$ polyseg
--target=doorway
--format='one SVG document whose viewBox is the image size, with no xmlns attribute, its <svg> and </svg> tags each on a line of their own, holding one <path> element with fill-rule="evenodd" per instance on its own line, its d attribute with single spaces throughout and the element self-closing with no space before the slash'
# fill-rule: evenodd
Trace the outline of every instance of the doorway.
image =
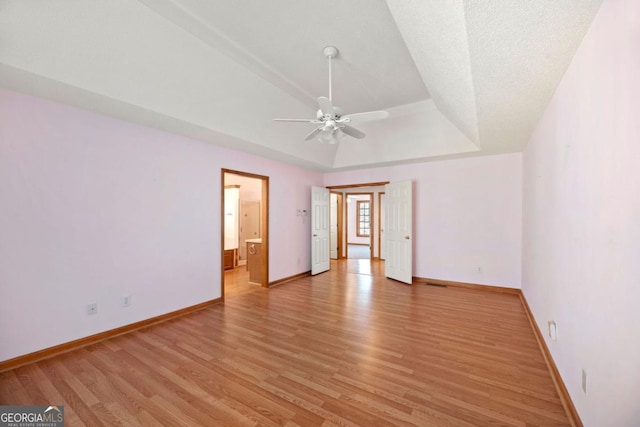
<svg viewBox="0 0 640 427">
<path fill-rule="evenodd" d="M 221 267 L 222 299 L 231 293 L 243 293 L 250 290 L 256 286 L 268 287 L 269 279 L 268 266 L 269 262 L 268 239 L 268 209 L 269 177 L 260 175 L 227 169 L 221 169 L 221 188 L 222 198 L 221 221 L 221 238 L 222 260 Z"/>
<path fill-rule="evenodd" d="M 411 180 L 391 183 L 389 181 L 361 184 L 327 186 L 331 192 L 342 193 L 345 198 L 350 195 L 364 194 L 369 195 L 371 220 L 370 228 L 369 255 L 368 259 L 355 260 L 360 266 L 362 263 L 383 265 L 386 276 L 404 283 L 412 284 L 413 256 L 413 233 L 412 229 L 413 217 L 413 184 Z M 349 222 L 347 212 L 356 210 L 345 199 L 343 220 L 345 232 L 343 234 L 343 249 L 345 253 L 338 255 L 351 257 L 347 248 L 348 240 L 348 228 L 355 228 Z M 356 188 L 358 192 L 350 193 L 341 191 Z"/>
<path fill-rule="evenodd" d="M 371 259 L 373 255 L 373 239 L 374 223 L 373 192 L 361 193 L 346 193 L 346 217 L 347 253 L 347 258 L 352 259 Z"/>
<path fill-rule="evenodd" d="M 338 199 L 337 213 L 334 215 L 334 206 L 331 207 L 331 224 L 332 229 L 337 225 L 333 222 L 335 218 L 337 222 L 338 243 L 337 244 L 337 259 L 348 258 L 347 235 L 348 230 L 347 199 L 348 195 L 366 194 L 371 195 L 372 207 L 371 205 L 372 225 L 371 231 L 372 235 L 372 239 L 369 245 L 370 254 L 369 259 L 374 260 L 380 259 L 380 249 L 385 243 L 381 241 L 384 231 L 384 223 L 382 220 L 385 213 L 380 211 L 384 206 L 384 200 L 381 201 L 380 193 L 384 195 L 385 185 L 389 183 L 387 180 L 383 182 L 377 182 L 357 184 L 328 186 L 332 197 Z M 336 246 L 332 241 L 332 250 Z M 336 259 L 332 252 L 331 259 Z M 353 230 L 356 225 L 350 225 Z"/>
</svg>

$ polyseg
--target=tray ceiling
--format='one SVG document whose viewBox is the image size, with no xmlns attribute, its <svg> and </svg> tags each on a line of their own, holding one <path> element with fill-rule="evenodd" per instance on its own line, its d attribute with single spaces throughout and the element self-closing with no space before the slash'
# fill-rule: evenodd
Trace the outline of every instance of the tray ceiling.
<svg viewBox="0 0 640 427">
<path fill-rule="evenodd" d="M 465 156 L 522 151 L 600 5 L 602 0 L 541 0 L 516 2 L 463 0 L 442 2 L 418 0 L 325 0 L 320 2 L 237 0 L 231 1 L 189 0 L 93 0 L 89 2 L 67 0 L 44 2 L 8 0 L 0 1 L 0 85 L 6 87 L 153 127 L 313 169 L 328 171 Z M 333 62 L 333 101 L 347 113 L 384 109 L 390 111 L 389 119 L 356 125 L 368 135 L 365 139 L 343 138 L 338 145 L 302 140 L 313 128 L 312 124 L 272 122 L 273 117 L 315 117 L 316 97 L 328 95 L 328 63 L 321 50 L 328 45 L 337 46 L 341 53 Z"/>
</svg>

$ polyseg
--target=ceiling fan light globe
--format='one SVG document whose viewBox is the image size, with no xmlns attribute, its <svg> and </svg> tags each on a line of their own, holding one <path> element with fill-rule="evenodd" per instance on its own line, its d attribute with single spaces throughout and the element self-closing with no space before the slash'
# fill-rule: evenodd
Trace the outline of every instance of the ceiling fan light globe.
<svg viewBox="0 0 640 427">
<path fill-rule="evenodd" d="M 334 138 L 332 136 L 333 132 L 332 131 L 327 129 L 323 129 L 317 136 L 317 139 L 322 142 L 326 142 L 331 143 Z"/>
</svg>

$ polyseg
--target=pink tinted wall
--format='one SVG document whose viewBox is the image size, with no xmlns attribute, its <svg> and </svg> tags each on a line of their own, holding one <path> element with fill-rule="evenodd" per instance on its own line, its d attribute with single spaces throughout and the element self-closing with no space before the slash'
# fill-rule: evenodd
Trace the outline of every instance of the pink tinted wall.
<svg viewBox="0 0 640 427">
<path fill-rule="evenodd" d="M 221 167 L 270 176 L 270 281 L 310 270 L 309 225 L 297 219 L 296 208 L 310 208 L 310 186 L 322 184 L 322 174 L 302 169 L 13 92 L 0 89 L 0 360 L 4 360 L 220 297 L 220 189 Z M 118 303 L 122 295 L 132 295 L 131 307 L 121 308 Z M 86 315 L 86 304 L 98 303 L 98 315 Z"/>
<path fill-rule="evenodd" d="M 640 3 L 632 0 L 604 1 L 524 153 L 523 291 L 585 426 L 640 426 L 640 253 L 640 79 Z M 557 323 L 557 341 L 550 340 L 546 332 L 549 319 Z M 582 370 L 587 374 L 586 394 L 582 388 Z"/>
<path fill-rule="evenodd" d="M 325 174 L 325 185 L 340 185 L 409 180 L 413 181 L 414 215 L 413 276 L 516 288 L 520 287 L 521 261 L 521 222 L 522 208 L 521 153 L 509 154 L 367 169 Z"/>
</svg>

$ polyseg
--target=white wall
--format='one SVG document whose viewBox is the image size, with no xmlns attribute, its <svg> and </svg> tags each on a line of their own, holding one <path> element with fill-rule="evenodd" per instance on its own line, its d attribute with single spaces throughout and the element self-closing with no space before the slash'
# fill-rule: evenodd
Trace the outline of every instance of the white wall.
<svg viewBox="0 0 640 427">
<path fill-rule="evenodd" d="M 270 281 L 310 270 L 309 225 L 296 216 L 296 207 L 310 208 L 310 186 L 323 184 L 322 174 L 253 156 L 9 91 L 0 91 L 0 360 L 4 360 L 220 297 L 221 167 L 270 176 Z M 127 308 L 119 308 L 119 298 L 125 294 L 132 294 L 132 305 Z M 98 302 L 98 315 L 86 315 L 86 304 Z"/>
<path fill-rule="evenodd" d="M 585 426 L 640 426 L 640 204 L 640 56 L 640 3 L 632 0 L 604 2 L 549 105 L 524 153 L 524 200 L 522 288 L 541 330 L 547 331 L 547 320 L 555 320 L 558 328 L 557 342 L 544 337 Z M 581 390 L 581 369 L 587 371 L 587 394 Z"/>
<path fill-rule="evenodd" d="M 224 250 L 238 249 L 239 235 L 239 196 L 240 192 L 239 188 L 224 188 Z"/>
<path fill-rule="evenodd" d="M 414 246 L 413 275 L 419 277 L 519 288 L 521 276 L 522 157 L 520 153 L 500 155 L 332 173 L 325 175 L 325 185 L 343 185 L 371 182 L 413 180 L 414 185 Z"/>
</svg>

